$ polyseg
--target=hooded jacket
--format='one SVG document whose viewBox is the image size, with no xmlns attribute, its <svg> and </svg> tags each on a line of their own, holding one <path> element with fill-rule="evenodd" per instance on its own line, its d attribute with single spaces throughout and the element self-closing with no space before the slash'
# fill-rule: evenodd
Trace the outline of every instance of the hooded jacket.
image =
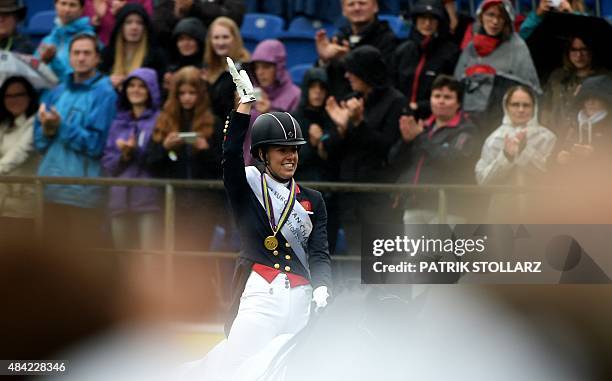
<svg viewBox="0 0 612 381">
<path fill-rule="evenodd" d="M 206 29 L 200 20 L 192 17 L 187 17 L 178 22 L 172 33 L 172 38 L 171 57 L 169 68 L 169 72 L 174 72 L 186 66 L 194 66 L 198 68 L 203 68 L 204 51 L 204 47 L 206 35 Z M 183 34 L 189 36 L 197 41 L 198 49 L 192 56 L 185 56 L 181 55 L 178 49 L 177 44 L 179 36 Z"/>
<path fill-rule="evenodd" d="M 529 51 L 526 44 L 517 33 L 513 32 L 507 40 L 501 40 L 495 49 L 484 54 L 477 51 L 474 40 L 470 42 L 463 51 L 455 68 L 454 76 L 464 84 L 465 90 L 463 109 L 470 114 L 487 114 L 479 126 L 485 136 L 501 121 L 503 112 L 501 103 L 504 95 L 511 86 L 518 84 L 522 84 L 530 87 L 539 94 L 541 94 L 539 79 Z M 508 0 L 497 0 L 493 1 L 485 1 L 478 7 L 478 14 L 482 13 L 484 7 L 496 2 L 502 3 L 509 14 L 509 18 L 513 21 L 514 17 L 512 6 Z M 479 34 L 484 34 L 484 27 Z M 495 36 L 486 36 L 491 39 Z"/>
<path fill-rule="evenodd" d="M 349 62 L 355 60 L 354 64 L 362 70 L 358 76 L 367 83 L 377 84 L 368 95 L 364 103 L 364 118 L 362 123 L 356 127 L 350 122 L 345 136 L 341 138 L 335 127 L 330 131 L 330 137 L 323 142 L 330 160 L 337 160 L 340 166 L 339 177 L 341 181 L 378 182 L 386 182 L 392 180 L 385 169 L 387 162 L 387 156 L 390 148 L 399 138 L 398 120 L 407 101 L 400 92 L 387 85 L 387 78 L 380 78 L 380 74 L 387 71 L 381 70 L 382 60 L 381 52 L 370 46 L 364 46 L 351 51 L 346 58 Z M 375 66 L 370 62 L 379 62 Z"/>
<path fill-rule="evenodd" d="M 443 16 L 435 16 L 438 20 L 438 32 L 430 37 L 424 37 L 417 29 L 413 28 L 409 39 L 397 47 L 392 57 L 390 68 L 392 72 L 393 85 L 406 96 L 409 102 L 415 102 L 418 106 L 414 116 L 420 119 L 428 118 L 431 112 L 429 102 L 433 82 L 438 74 L 448 74 L 452 75 L 460 53 L 459 48 L 449 39 L 448 24 Z M 415 12 L 419 11 L 427 14 L 444 15 L 444 8 L 435 1 L 420 1 L 421 8 L 413 9 L 413 19 L 419 16 Z M 432 2 L 430 11 L 424 7 Z"/>
<path fill-rule="evenodd" d="M 475 168 L 476 179 L 479 185 L 495 184 L 510 185 L 525 185 L 533 183 L 546 171 L 547 163 L 556 142 L 556 136 L 551 131 L 539 124 L 537 117 L 538 113 L 537 104 L 534 108 L 534 116 L 523 126 L 514 126 L 510 118 L 506 105 L 506 96 L 503 101 L 504 118 L 502 123 L 485 141 L 480 158 Z M 508 159 L 504 153 L 505 141 L 505 136 L 513 136 L 522 130 L 526 130 L 526 145 L 512 161 Z"/>
<path fill-rule="evenodd" d="M 45 155 L 38 169 L 39 176 L 86 177 L 99 177 L 102 171 L 100 161 L 106 141 L 108 130 L 115 114 L 116 94 L 108 77 L 98 73 L 93 77 L 81 83 L 75 83 L 71 75 L 42 98 L 48 109 L 54 106 L 62 119 L 56 135 L 49 137 L 43 134 L 40 120 L 36 117 L 34 132 L 34 140 L 35 148 Z M 51 202 L 87 208 L 101 207 L 104 195 L 103 188 L 98 186 L 68 185 L 47 185 L 45 189 L 45 199 Z"/>
<path fill-rule="evenodd" d="M 164 52 L 158 46 L 155 39 L 155 33 L 149 16 L 141 4 L 134 3 L 125 5 L 119 12 L 116 17 L 116 21 L 109 44 L 103 51 L 100 66 L 100 70 L 104 73 L 110 75 L 112 71 L 116 56 L 116 51 L 117 37 L 121 35 L 124 23 L 130 14 L 137 14 L 141 16 L 144 22 L 144 26 L 148 36 L 148 44 L 146 54 L 142 63 L 141 67 L 148 67 L 154 69 L 158 75 L 158 80 L 162 79 L 166 69 L 167 61 Z"/>
<path fill-rule="evenodd" d="M 375 20 L 369 25 L 358 35 L 353 35 L 350 25 L 340 28 L 336 36 L 339 42 L 347 41 L 352 49 L 362 46 L 369 45 L 378 49 L 386 61 L 390 59 L 397 45 L 397 38 L 386 21 L 380 21 L 376 17 Z M 345 77 L 345 68 L 343 58 L 329 63 L 326 68 L 330 85 L 330 94 L 339 99 L 350 93 L 351 89 L 349 84 Z"/>
<path fill-rule="evenodd" d="M 125 86 L 119 95 L 118 104 L 118 113 L 111 125 L 102 160 L 102 164 L 107 175 L 112 177 L 125 178 L 152 178 L 145 164 L 145 152 L 150 140 L 159 113 L 160 103 L 160 92 L 155 71 L 147 68 L 135 69 L 126 79 L 125 83 L 134 78 L 138 78 L 144 82 L 149 93 L 150 105 L 140 117 L 134 118 L 127 98 Z M 158 199 L 158 190 L 154 188 L 114 186 L 110 188 L 109 207 L 112 216 L 128 212 L 150 212 L 159 210 Z M 130 136 L 134 136 L 136 140 L 136 146 L 129 161 L 121 160 L 121 152 L 116 144 L 117 139 L 129 140 Z"/>
<path fill-rule="evenodd" d="M 54 45 L 56 49 L 56 53 L 49 65 L 59 79 L 65 80 L 72 71 L 69 58 L 69 49 L 73 36 L 84 33 L 94 35 L 94 30 L 88 17 L 81 17 L 66 25 L 61 24 L 59 18 L 55 18 L 55 25 L 50 34 L 42 39 L 41 44 Z M 35 54 L 38 57 L 40 57 L 38 49 Z"/>
<path fill-rule="evenodd" d="M 325 102 L 322 107 L 315 108 L 310 105 L 308 99 L 309 88 L 315 83 L 320 83 L 327 91 L 328 87 L 328 81 L 325 69 L 313 67 L 305 73 L 302 85 L 302 95 L 298 109 L 292 114 L 298 122 L 302 130 L 302 135 L 308 142 L 309 138 L 309 129 L 312 124 L 316 124 L 320 126 L 323 131 L 324 136 L 323 140 L 327 138 L 334 125 L 325 108 Z M 317 147 L 313 147 L 310 142 L 300 147 L 299 156 L 299 164 L 295 175 L 298 180 L 303 181 L 334 181 L 336 177 L 337 166 L 329 160 L 324 159 L 319 156 Z"/>
</svg>

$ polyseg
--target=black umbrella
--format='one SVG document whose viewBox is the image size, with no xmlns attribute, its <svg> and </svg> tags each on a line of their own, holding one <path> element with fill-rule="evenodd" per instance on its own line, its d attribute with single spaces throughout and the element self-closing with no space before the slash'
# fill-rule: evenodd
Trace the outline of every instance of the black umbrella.
<svg viewBox="0 0 612 381">
<path fill-rule="evenodd" d="M 606 20 L 596 17 L 577 15 L 569 13 L 548 12 L 542 21 L 527 40 L 528 47 L 542 83 L 544 83 L 552 71 L 562 65 L 564 50 L 571 37 L 581 37 L 593 50 L 593 56 L 594 64 L 612 70 L 612 51 L 609 47 L 612 39 L 612 26 Z"/>
</svg>

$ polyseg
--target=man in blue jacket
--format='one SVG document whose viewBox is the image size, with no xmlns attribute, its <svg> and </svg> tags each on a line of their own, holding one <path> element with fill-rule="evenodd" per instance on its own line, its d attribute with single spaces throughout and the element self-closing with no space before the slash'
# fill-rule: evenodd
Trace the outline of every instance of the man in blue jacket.
<svg viewBox="0 0 612 381">
<path fill-rule="evenodd" d="M 101 173 L 100 160 L 106 140 L 108 130 L 116 111 L 116 96 L 109 79 L 98 72 L 99 54 L 97 40 L 94 34 L 82 34 L 74 37 L 69 47 L 70 61 L 73 71 L 62 83 L 44 96 L 35 123 L 34 139 L 36 148 L 44 154 L 38 172 L 39 176 L 98 177 Z M 96 186 L 66 185 L 47 185 L 45 189 L 45 220 L 46 232 L 52 233 L 53 238 L 68 242 L 67 232 L 88 242 L 98 236 L 100 206 L 103 200 L 103 189 Z M 54 233 L 49 229 L 63 229 Z"/>
</svg>

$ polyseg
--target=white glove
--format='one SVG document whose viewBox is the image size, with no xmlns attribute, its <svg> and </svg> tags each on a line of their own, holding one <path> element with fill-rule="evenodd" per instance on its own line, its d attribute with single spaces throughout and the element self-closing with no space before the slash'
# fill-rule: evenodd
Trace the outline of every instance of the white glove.
<svg viewBox="0 0 612 381">
<path fill-rule="evenodd" d="M 247 103 L 254 102 L 256 99 L 254 95 L 254 89 L 252 84 L 246 71 L 242 70 L 238 72 L 235 65 L 233 61 L 230 57 L 226 57 L 227 62 L 230 73 L 236 86 L 237 91 L 240 97 L 240 103 Z"/>
<path fill-rule="evenodd" d="M 327 305 L 327 300 L 329 296 L 327 286 L 318 286 L 313 292 L 313 296 L 312 300 L 315 304 L 316 305 L 315 310 L 315 312 L 318 312 L 318 310 L 326 307 Z"/>
</svg>

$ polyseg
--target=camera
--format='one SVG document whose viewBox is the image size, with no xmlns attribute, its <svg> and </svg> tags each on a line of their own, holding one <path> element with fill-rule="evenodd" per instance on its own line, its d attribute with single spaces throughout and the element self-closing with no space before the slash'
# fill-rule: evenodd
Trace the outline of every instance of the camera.
<svg viewBox="0 0 612 381">
<path fill-rule="evenodd" d="M 561 0 L 548 0 L 548 2 L 551 8 L 555 8 L 557 9 L 559 8 L 561 4 Z"/>
</svg>

